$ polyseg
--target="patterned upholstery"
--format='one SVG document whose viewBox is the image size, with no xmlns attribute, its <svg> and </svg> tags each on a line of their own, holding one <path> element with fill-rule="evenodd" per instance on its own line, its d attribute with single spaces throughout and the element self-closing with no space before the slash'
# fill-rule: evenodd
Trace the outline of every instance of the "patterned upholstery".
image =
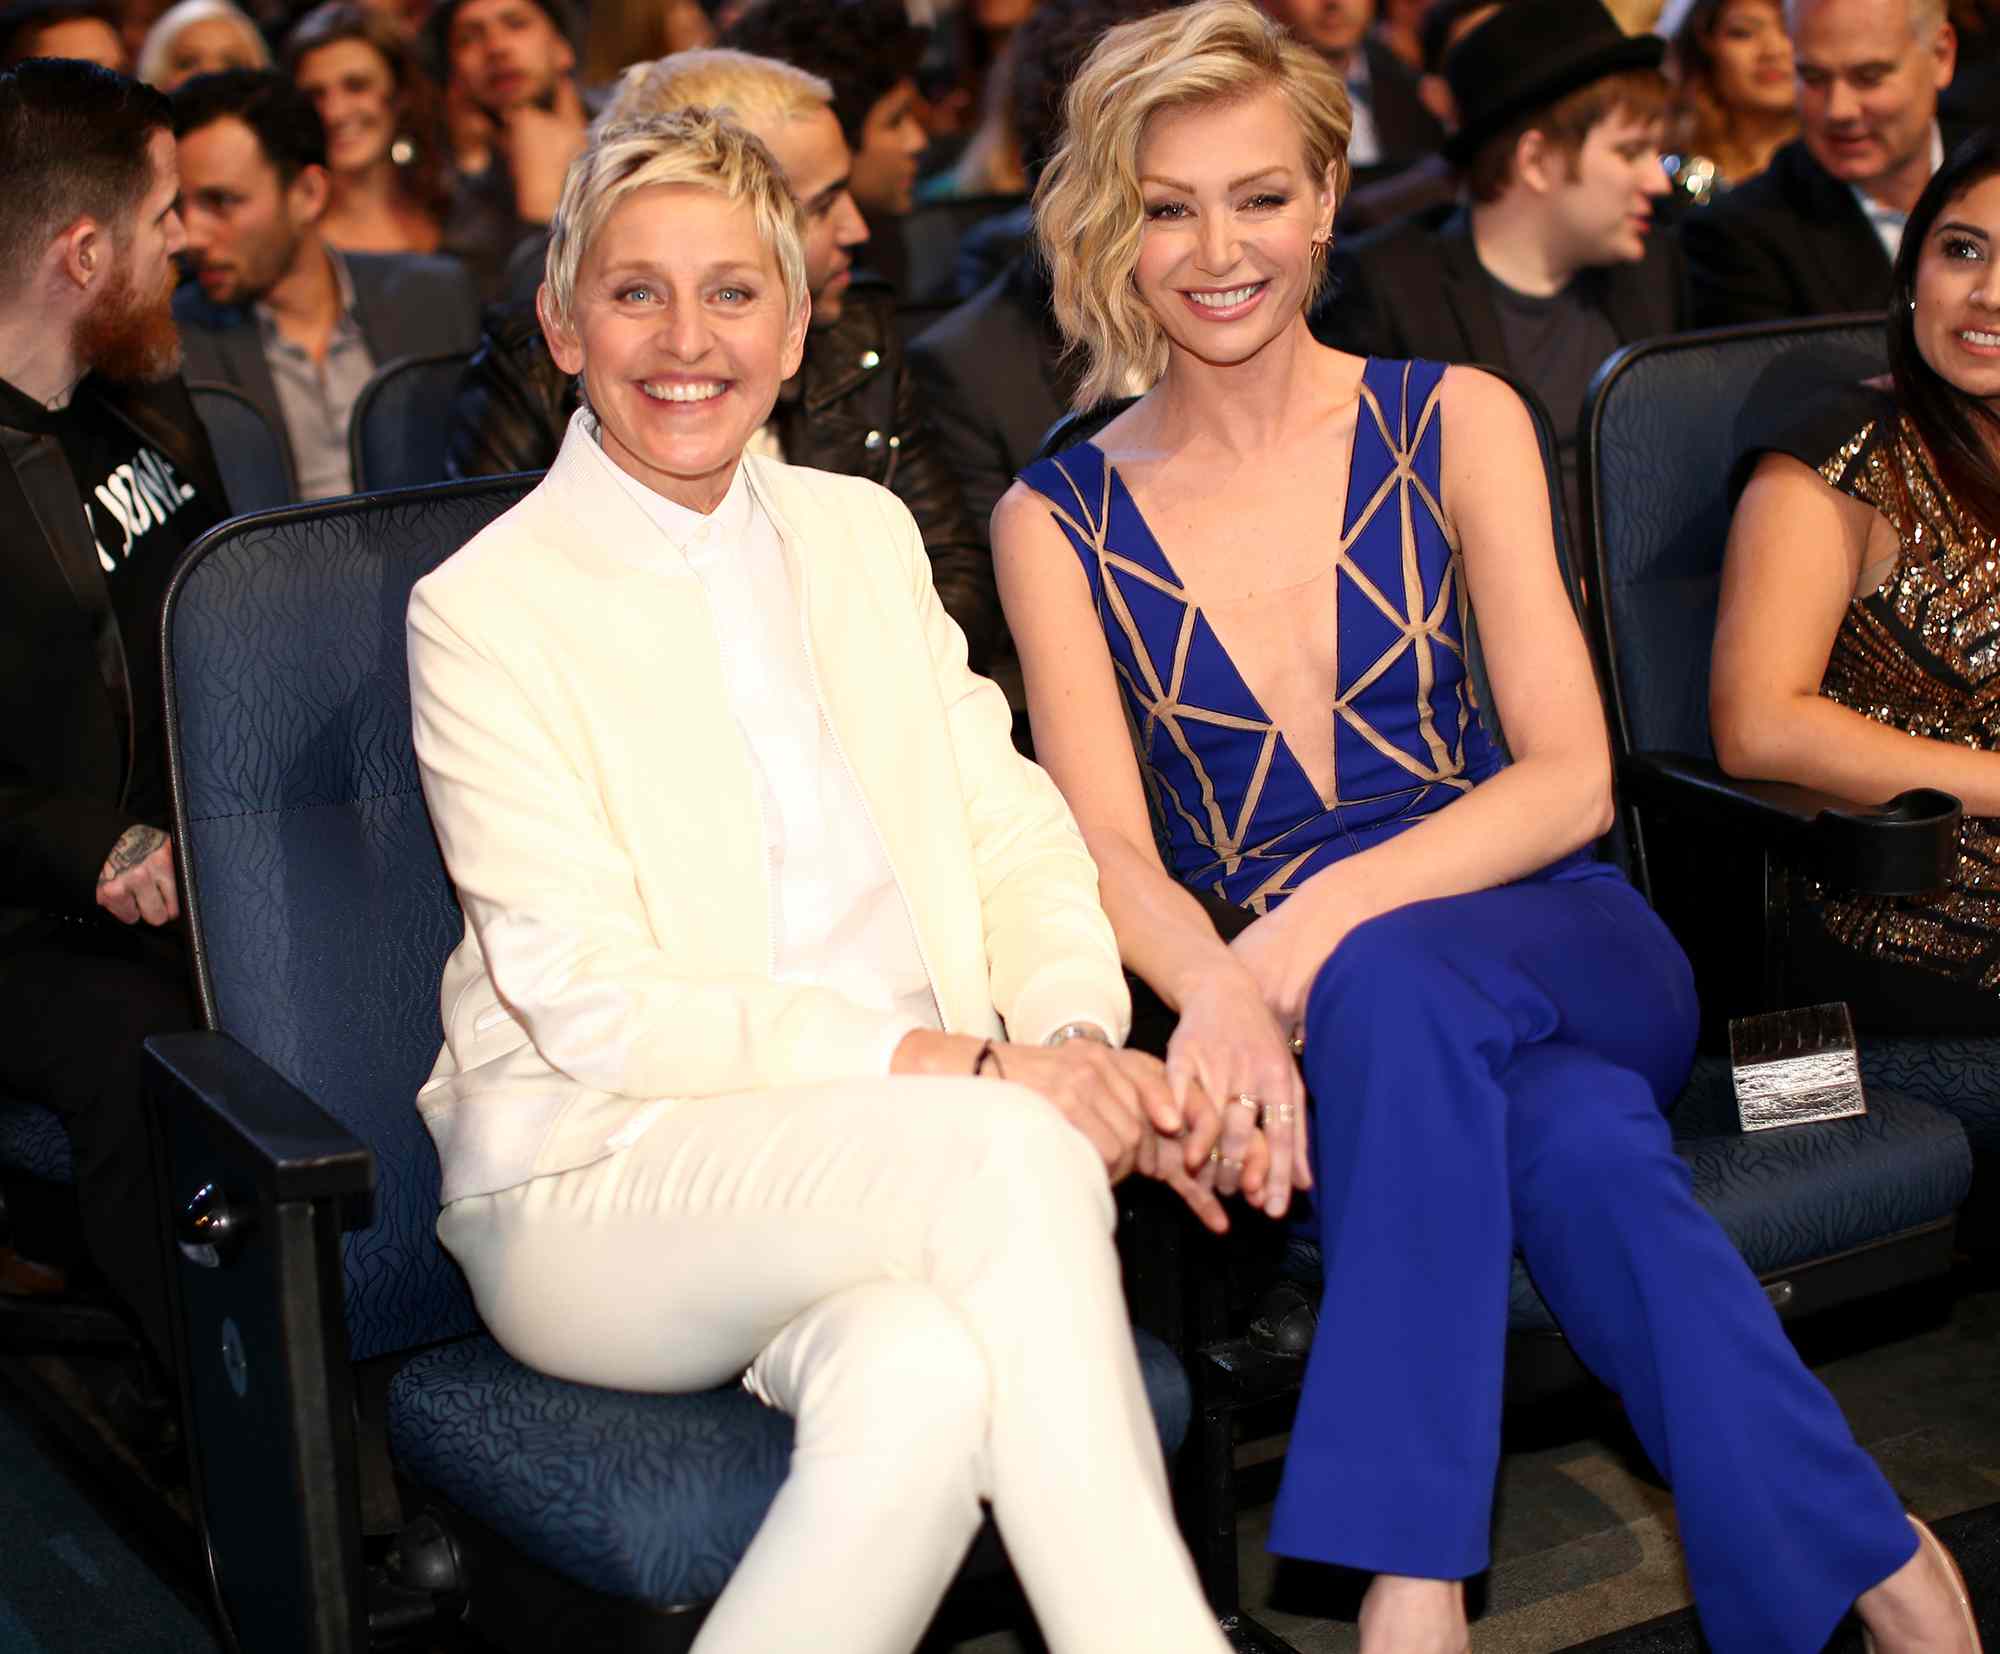
<svg viewBox="0 0 2000 1654">
<path fill-rule="evenodd" d="M 788 1469 L 793 1422 L 735 1386 L 679 1397 L 593 1389 L 548 1378 L 513 1361 L 490 1338 L 480 1337 L 422 1353 L 399 1371 L 391 1389 L 391 1445 L 400 1467 L 462 1509 L 472 1511 L 526 1555 L 599 1592 L 663 1605 L 713 1598 L 741 1558 Z M 1143 1332 L 1136 1334 L 1147 1389 L 1164 1446 L 1177 1449 L 1189 1422 L 1192 1399 L 1184 1372 L 1166 1347 Z"/>
<path fill-rule="evenodd" d="M 193 383 L 188 386 L 195 409 L 208 435 L 217 460 L 229 509 L 237 515 L 287 506 L 298 497 L 286 435 L 272 425 L 257 406 L 233 386 L 217 383 Z"/>
<path fill-rule="evenodd" d="M 439 482 L 445 479 L 451 405 L 469 356 L 457 353 L 399 359 L 378 369 L 358 395 L 348 430 L 355 491 L 370 492 Z"/>
<path fill-rule="evenodd" d="M 1712 754 L 1707 717 L 1708 673 L 1722 555 L 1734 502 L 1727 483 L 1745 451 L 1776 435 L 1824 390 L 1880 374 L 1885 366 L 1884 329 L 1878 319 L 1849 319 L 1674 341 L 1623 352 L 1624 366 L 1600 378 L 1586 415 L 1585 508 L 1597 560 L 1599 621 L 1615 671 L 1612 689 L 1624 750 Z"/>
<path fill-rule="evenodd" d="M 70 1184 L 74 1178 L 72 1154 L 67 1135 L 55 1113 L 39 1105 L 0 1098 L 0 1168 L 55 1184 Z"/>
<path fill-rule="evenodd" d="M 1691 1084 L 1687 1121 L 1675 1110 L 1676 1151 L 1688 1163 L 1697 1200 L 1714 1215 L 1754 1272 L 1761 1275 L 1822 1260 L 1952 1216 L 1969 1191 L 1972 1162 L 1964 1133 L 1953 1117 L 1926 1103 L 1870 1086 L 1866 1116 L 1746 1135 L 1735 1130 L 1733 1100 L 1727 1104 L 1728 1122 L 1715 1119 L 1715 1068 Z M 1515 1330 L 1554 1331 L 1553 1321 L 1518 1257 L 1510 1289 L 1510 1327 Z M 1705 1126 L 1708 1134 L 1690 1135 L 1690 1125 Z M 1725 1065 L 1721 1089 L 1728 1092 Z"/>
<path fill-rule="evenodd" d="M 411 748 L 403 617 L 413 582 L 526 492 L 527 482 L 461 486 L 386 507 L 364 499 L 282 513 L 219 531 L 179 575 L 169 617 L 169 668 L 198 964 L 212 1024 L 239 1040 L 377 1151 L 379 1166 L 375 1221 L 345 1239 L 349 1332 L 357 1359 L 473 1330 L 477 1322 L 459 1272 L 433 1239 L 439 1181 L 434 1149 L 412 1102 L 443 1040 L 437 998 L 443 962 L 463 927 L 425 812 Z"/>
<path fill-rule="evenodd" d="M 211 1025 L 241 1041 L 374 1150 L 378 1191 L 372 1223 L 346 1237 L 344 1267 L 350 1342 L 357 1359 L 430 1345 L 400 1368 L 389 1395 L 388 1433 L 400 1468 L 574 1582 L 660 1604 L 699 1601 L 717 1591 L 750 1539 L 788 1464 L 791 1424 L 738 1389 L 678 1397 L 625 1394 L 556 1380 L 521 1367 L 478 1330 L 464 1280 L 435 1239 L 439 1166 L 413 1101 L 441 1043 L 438 981 L 463 925 L 425 813 L 411 747 L 403 620 L 412 583 L 525 493 L 534 479 L 508 479 L 302 508 L 228 525 L 207 538 L 180 572 L 167 610 L 169 699 L 198 972 Z M 1192 1411 L 1186 1376 L 1166 1348 L 1140 1334 L 1143 1367 L 1162 1436 L 1177 1445 Z"/>
<path fill-rule="evenodd" d="M 1984 1038 L 1926 1038 L 1877 1036 L 1864 1041 L 1860 1054 L 1862 1075 L 1871 1099 L 1880 1087 L 1926 1101 L 1958 1117 L 1974 1149 L 2000 1153 L 2000 1040 Z"/>
</svg>

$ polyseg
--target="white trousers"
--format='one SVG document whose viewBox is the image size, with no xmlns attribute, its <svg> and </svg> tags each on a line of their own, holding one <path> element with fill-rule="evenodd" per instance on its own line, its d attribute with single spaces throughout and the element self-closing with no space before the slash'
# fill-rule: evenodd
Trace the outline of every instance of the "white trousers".
<svg viewBox="0 0 2000 1654">
<path fill-rule="evenodd" d="M 1034 1092 L 993 1079 L 904 1077 L 677 1102 L 611 1159 L 447 1206 L 438 1234 L 463 1267 L 493 1336 L 526 1365 L 573 1380 L 639 1390 L 690 1392 L 746 1374 L 751 1390 L 798 1421 L 790 1475 L 696 1642 L 697 1654 L 905 1654 L 920 1638 L 990 1504 L 1048 1644 L 1058 1654 L 1215 1654 L 1226 1647 L 1175 1527 L 1158 1438 L 1140 1378 L 1110 1233 L 1115 1215 L 1101 1162 L 1086 1140 Z"/>
</svg>

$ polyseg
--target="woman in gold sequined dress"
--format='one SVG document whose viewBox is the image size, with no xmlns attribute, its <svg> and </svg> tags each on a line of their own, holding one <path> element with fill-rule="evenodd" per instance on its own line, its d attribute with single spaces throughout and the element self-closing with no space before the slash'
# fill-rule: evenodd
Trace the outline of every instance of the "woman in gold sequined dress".
<svg viewBox="0 0 2000 1654">
<path fill-rule="evenodd" d="M 1966 141 L 1934 178 L 1912 213 L 1898 259 L 1890 320 L 1891 383 L 1860 388 L 1759 461 L 1736 513 L 1727 554 L 1711 686 L 1711 720 L 1718 758 L 1733 775 L 1794 782 L 1869 801 L 1924 785 L 1955 793 L 1966 805 L 1957 875 L 1937 898 L 1829 898 L 1818 911 L 1826 940 L 1869 958 L 1889 995 L 1933 1025 L 1990 1026 L 2000 1021 L 2000 538 L 2000 133 L 1990 129 Z"/>
</svg>

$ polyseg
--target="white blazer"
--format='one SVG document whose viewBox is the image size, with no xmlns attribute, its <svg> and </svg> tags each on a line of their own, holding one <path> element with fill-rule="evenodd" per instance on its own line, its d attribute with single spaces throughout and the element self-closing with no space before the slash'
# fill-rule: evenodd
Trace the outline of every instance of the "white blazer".
<svg viewBox="0 0 2000 1654">
<path fill-rule="evenodd" d="M 417 1103 L 441 1153 L 446 1202 L 604 1157 L 674 1099 L 854 1078 L 880 1063 L 881 1012 L 853 1005 L 836 988 L 775 981 L 766 858 L 750 760 L 727 698 L 720 653 L 699 579 L 623 490 L 606 487 L 580 417 L 542 484 L 415 587 L 407 617 L 415 743 L 426 799 L 467 923 L 442 980 L 443 1049 Z M 779 531 L 824 712 L 880 834 L 948 1031 L 1038 1041 L 1069 1019 L 1092 1020 L 1122 1039 L 1131 1008 L 1092 861 L 1054 784 L 1013 749 L 1005 697 L 966 667 L 963 637 L 938 604 L 917 526 L 895 496 L 872 483 L 746 456 L 749 486 Z"/>
</svg>

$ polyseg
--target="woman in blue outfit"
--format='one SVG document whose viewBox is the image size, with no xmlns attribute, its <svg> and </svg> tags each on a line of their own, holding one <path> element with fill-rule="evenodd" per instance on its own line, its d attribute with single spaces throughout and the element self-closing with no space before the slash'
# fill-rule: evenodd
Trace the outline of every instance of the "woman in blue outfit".
<svg viewBox="0 0 2000 1654">
<path fill-rule="evenodd" d="M 1610 763 L 1589 661 L 1556 571 L 1544 476 L 1526 412 L 1500 382 L 1468 368 L 1348 357 L 1317 346 L 1304 322 L 1346 175 L 1347 101 L 1339 78 L 1242 0 L 1205 0 L 1107 33 L 1068 92 L 1064 140 L 1036 193 L 1037 233 L 1053 270 L 1058 321 L 1083 359 L 1079 407 L 1135 382 L 1153 387 L 1096 438 L 1028 470 L 996 511 L 994 546 L 1042 758 L 1089 840 L 1124 957 L 1179 1013 L 1168 1079 L 1228 1101 L 1212 1177 L 1277 1217 L 1308 1182 L 1304 1088 L 1313 1096 L 1326 1293 L 1271 1538 L 1275 1550 L 1374 1571 L 1360 1620 L 1365 1654 L 1441 1654 L 1468 1646 L 1461 1580 L 1487 1566 L 1511 1254 L 1519 1248 L 1579 1356 L 1618 1391 L 1647 1450 L 1676 1488 L 1690 1575 L 1709 1640 L 1719 1651 L 1816 1651 L 1852 1606 L 1882 1649 L 1966 1652 L 1977 1640 L 1935 1541 L 1922 1541 L 1825 1391 L 1800 1365 L 1752 1275 L 1694 1200 L 1661 1112 L 1686 1076 L 1697 1013 L 1685 958 L 1633 889 L 1588 849 L 1611 820 Z M 1466 667 L 1467 618 L 1474 609 L 1511 764 L 1481 728 Z M 1225 945 L 1195 893 L 1249 910 L 1253 921 Z"/>
</svg>

